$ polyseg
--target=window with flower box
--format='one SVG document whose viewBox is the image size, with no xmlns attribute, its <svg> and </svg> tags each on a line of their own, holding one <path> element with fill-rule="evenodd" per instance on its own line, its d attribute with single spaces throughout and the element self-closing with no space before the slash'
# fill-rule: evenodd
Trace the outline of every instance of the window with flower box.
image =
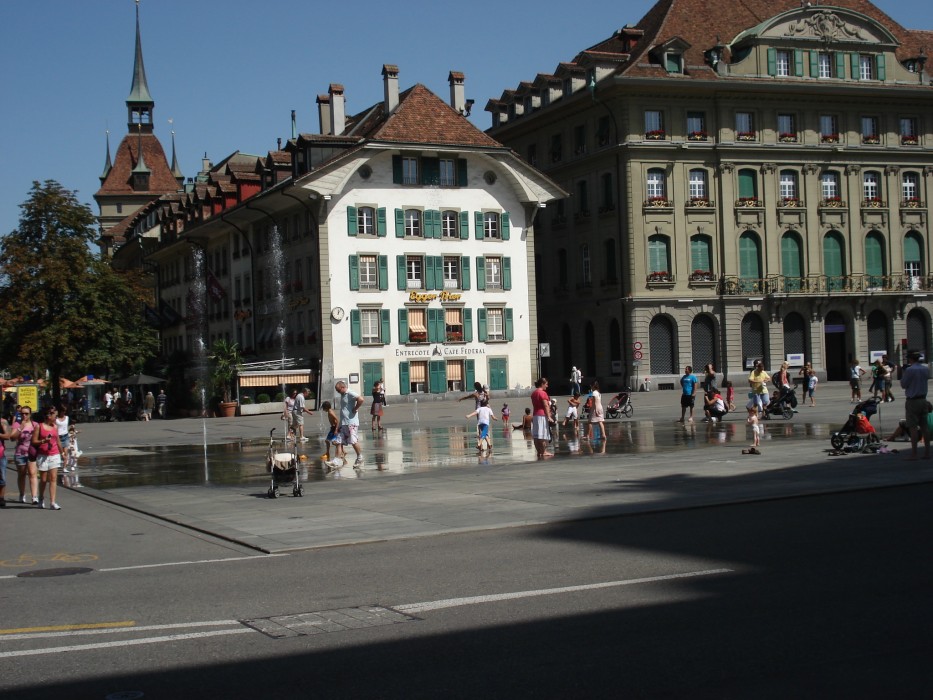
<svg viewBox="0 0 933 700">
<path fill-rule="evenodd" d="M 754 115 L 752 112 L 744 111 L 739 111 L 735 113 L 735 120 L 736 140 L 741 141 L 754 141 L 757 137 Z"/>
<path fill-rule="evenodd" d="M 687 128 L 687 138 L 691 141 L 706 141 L 708 138 L 706 123 L 706 116 L 705 112 L 697 111 L 688 111 L 686 116 Z"/>
<path fill-rule="evenodd" d="M 819 118 L 821 143 L 826 143 L 835 144 L 840 142 L 840 138 L 838 122 L 836 115 L 826 114 L 822 114 Z"/>
<path fill-rule="evenodd" d="M 879 172 L 872 171 L 863 172 L 863 206 L 879 206 L 883 205 L 880 188 L 881 177 Z"/>
<path fill-rule="evenodd" d="M 906 172 L 902 174 L 901 180 L 903 203 L 907 206 L 918 206 L 920 202 L 919 195 L 919 174 L 914 172 Z"/>
<path fill-rule="evenodd" d="M 708 177 L 707 171 L 702 168 L 694 168 L 689 171 L 688 176 L 688 181 L 690 200 L 695 206 L 704 206 L 709 204 Z"/>
<path fill-rule="evenodd" d="M 416 255 L 405 256 L 406 284 L 406 289 L 420 289 L 424 288 L 424 257 Z"/>
<path fill-rule="evenodd" d="M 820 182 L 821 184 L 821 194 L 824 205 L 837 205 L 841 203 L 840 186 L 840 177 L 838 173 L 833 171 L 828 171 L 821 174 Z"/>
<path fill-rule="evenodd" d="M 653 168 L 647 171 L 646 187 L 646 191 L 649 203 L 657 202 L 661 202 L 666 205 L 667 203 L 666 186 L 666 176 L 664 170 L 659 168 Z"/>
<path fill-rule="evenodd" d="M 443 256 L 443 283 L 444 289 L 460 289 L 461 261 L 460 256 Z"/>
<path fill-rule="evenodd" d="M 796 123 L 796 115 L 792 113 L 779 113 L 777 116 L 778 141 L 784 143 L 793 143 L 798 141 L 798 135 Z"/>
<path fill-rule="evenodd" d="M 667 282 L 672 280 L 671 271 L 670 238 L 663 234 L 653 234 L 648 239 L 648 245 L 647 249 L 648 257 L 648 277 L 649 281 L 658 282 Z"/>
<path fill-rule="evenodd" d="M 470 342 L 473 340 L 472 323 L 472 309 L 456 307 L 446 307 L 443 309 L 445 326 L 445 342 L 452 343 Z"/>
<path fill-rule="evenodd" d="M 645 136 L 647 139 L 660 140 L 664 139 L 666 135 L 663 112 L 659 110 L 645 110 L 644 115 Z"/>
<path fill-rule="evenodd" d="M 900 131 L 901 145 L 918 145 L 918 123 L 916 117 L 903 117 L 899 119 Z"/>
<path fill-rule="evenodd" d="M 796 171 L 790 170 L 781 170 L 779 174 L 779 190 L 780 202 L 782 206 L 796 206 L 799 204 L 798 191 L 798 175 Z"/>
<path fill-rule="evenodd" d="M 710 236 L 705 234 L 694 234 L 690 240 L 690 251 L 691 267 L 692 271 L 689 278 L 690 282 L 709 282 L 714 280 L 711 263 L 712 259 L 712 240 Z"/>
<path fill-rule="evenodd" d="M 871 115 L 863 115 L 861 118 L 861 143 L 868 145 L 876 145 L 880 144 L 880 140 L 879 117 Z"/>
</svg>

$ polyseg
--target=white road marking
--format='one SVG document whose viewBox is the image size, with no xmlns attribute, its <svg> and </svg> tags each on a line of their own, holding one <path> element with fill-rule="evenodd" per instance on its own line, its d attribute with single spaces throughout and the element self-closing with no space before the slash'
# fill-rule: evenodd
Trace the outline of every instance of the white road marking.
<svg viewBox="0 0 933 700">
<path fill-rule="evenodd" d="M 0 652 L 0 658 L 19 657 L 30 656 L 108 648 L 179 641 L 236 634 L 255 633 L 254 629 L 243 627 L 232 629 L 144 638 L 91 644 Z"/>
<path fill-rule="evenodd" d="M 720 574 L 730 573 L 734 570 L 724 568 L 659 576 L 555 588 L 524 591 L 509 593 L 457 598 L 392 606 L 387 607 L 405 613 L 418 613 L 440 609 L 500 601 L 593 590 L 616 587 Z"/>
<path fill-rule="evenodd" d="M 289 556 L 285 553 L 280 554 L 273 554 L 236 557 L 217 559 L 211 559 L 160 563 L 119 567 L 102 568 L 94 570 L 100 572 L 111 572 L 150 568 L 212 563 L 218 563 L 259 559 Z"/>
<path fill-rule="evenodd" d="M 238 620 L 218 620 L 216 621 L 209 621 L 139 626 L 132 626 L 113 628 L 94 628 L 53 632 L 35 632 L 11 634 L 0 637 L 0 643 L 10 640 L 16 640 L 57 637 L 84 636 L 89 635 L 123 633 L 198 627 L 240 625 Z"/>
</svg>

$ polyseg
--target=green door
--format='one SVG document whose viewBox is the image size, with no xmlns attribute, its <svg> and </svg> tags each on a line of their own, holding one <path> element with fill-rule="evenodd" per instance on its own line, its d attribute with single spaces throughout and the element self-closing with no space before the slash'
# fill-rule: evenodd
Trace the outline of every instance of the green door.
<svg viewBox="0 0 933 700">
<path fill-rule="evenodd" d="M 867 275 L 867 287 L 874 288 L 879 288 L 883 286 L 883 278 L 885 271 L 883 241 L 879 233 L 875 232 L 870 232 L 865 240 L 865 267 Z"/>
<path fill-rule="evenodd" d="M 446 363 L 443 361 L 430 361 L 428 364 L 429 380 L 429 393 L 446 393 L 447 389 L 446 370 Z"/>
<path fill-rule="evenodd" d="M 384 378 L 383 371 L 383 362 L 365 361 L 361 363 L 362 379 L 361 393 L 364 397 L 370 395 L 377 380 Z"/>
<path fill-rule="evenodd" d="M 740 287 L 743 292 L 750 293 L 757 293 L 761 291 L 760 283 L 761 275 L 759 240 L 755 234 L 747 232 L 740 237 L 739 244 L 739 257 Z"/>
<path fill-rule="evenodd" d="M 490 390 L 504 390 L 508 389 L 507 364 L 507 358 L 489 358 L 489 384 Z"/>
<path fill-rule="evenodd" d="M 841 290 L 845 287 L 844 271 L 843 244 L 840 235 L 832 230 L 824 237 L 823 246 L 823 267 L 827 280 L 827 291 L 833 291 Z"/>
<path fill-rule="evenodd" d="M 800 241 L 796 233 L 788 232 L 781 238 L 781 268 L 784 284 L 784 291 L 791 292 L 800 291 L 802 286 L 801 273 L 801 248 Z"/>
</svg>

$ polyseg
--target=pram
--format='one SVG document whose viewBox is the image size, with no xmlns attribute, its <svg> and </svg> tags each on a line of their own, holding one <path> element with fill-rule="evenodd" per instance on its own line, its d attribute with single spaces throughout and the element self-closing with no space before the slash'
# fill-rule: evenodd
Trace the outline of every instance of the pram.
<svg viewBox="0 0 933 700">
<path fill-rule="evenodd" d="M 273 437 L 274 427 L 270 431 L 270 438 L 267 456 L 267 468 L 271 475 L 271 483 L 267 493 L 268 498 L 279 498 L 279 485 L 292 485 L 292 495 L 298 497 L 303 496 L 303 488 L 300 482 L 299 462 L 296 443 L 292 442 L 292 452 L 276 452 L 276 442 Z M 283 443 L 283 448 L 287 443 L 287 439 Z"/>
<path fill-rule="evenodd" d="M 782 417 L 786 419 L 792 418 L 795 412 L 794 409 L 797 405 L 796 390 L 797 386 L 796 383 L 791 387 L 784 387 L 779 390 L 779 396 L 771 400 L 765 407 L 761 418 L 768 419 L 774 417 Z"/>
<path fill-rule="evenodd" d="M 606 416 L 613 419 L 616 418 L 621 414 L 630 417 L 633 415 L 633 406 L 628 392 L 619 392 L 609 403 L 606 409 Z"/>
<path fill-rule="evenodd" d="M 857 418 L 860 413 L 864 413 L 866 418 L 870 419 L 877 411 L 877 407 L 882 399 L 876 398 L 870 398 L 856 405 L 850 413 L 844 426 L 838 431 L 831 433 L 831 444 L 834 449 L 849 452 L 874 452 L 881 446 L 881 442 L 875 432 L 861 433 L 857 431 Z"/>
</svg>

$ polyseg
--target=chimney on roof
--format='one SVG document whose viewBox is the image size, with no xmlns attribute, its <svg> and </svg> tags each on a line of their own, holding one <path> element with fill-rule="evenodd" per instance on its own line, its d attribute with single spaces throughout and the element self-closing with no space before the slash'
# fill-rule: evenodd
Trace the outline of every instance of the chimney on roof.
<svg viewBox="0 0 933 700">
<path fill-rule="evenodd" d="M 332 134 L 336 136 L 342 135 L 345 129 L 346 122 L 345 113 L 344 90 L 343 85 L 333 83 L 329 86 L 330 106 L 330 121 L 332 129 Z"/>
<path fill-rule="evenodd" d="M 206 151 L 202 160 L 202 172 L 206 173 L 210 171 L 213 166 L 211 162 L 208 158 Z"/>
<path fill-rule="evenodd" d="M 328 135 L 331 130 L 330 107 L 330 96 L 322 94 L 317 96 L 316 101 L 318 108 L 320 131 L 320 135 Z"/>
<path fill-rule="evenodd" d="M 450 89 L 450 106 L 457 111 L 462 114 L 464 113 L 465 103 L 465 90 L 464 81 L 465 77 L 462 72 L 450 71 L 448 78 Z"/>
<path fill-rule="evenodd" d="M 382 74 L 384 79 L 384 104 L 386 113 L 391 114 L 399 104 L 399 97 L 398 74 L 399 70 L 397 65 L 383 64 Z"/>
</svg>

